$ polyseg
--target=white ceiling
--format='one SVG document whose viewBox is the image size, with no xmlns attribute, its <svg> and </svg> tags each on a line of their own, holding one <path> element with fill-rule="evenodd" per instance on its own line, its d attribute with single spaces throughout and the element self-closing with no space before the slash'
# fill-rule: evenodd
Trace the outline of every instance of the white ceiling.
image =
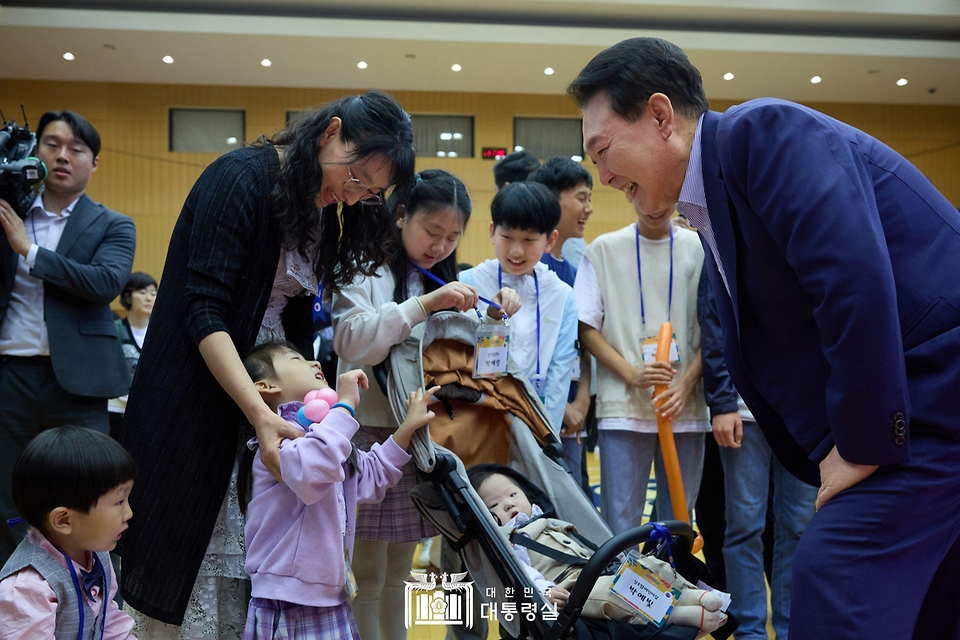
<svg viewBox="0 0 960 640">
<path fill-rule="evenodd" d="M 800 0 L 789 5 L 779 0 L 503 0 L 354 0 L 349 6 L 328 0 L 139 0 L 89 0 L 85 2 L 25 2 L 0 8 L 0 78 L 339 88 L 559 94 L 595 53 L 624 38 L 645 34 L 664 37 L 682 46 L 701 71 L 709 98 L 739 100 L 765 95 L 804 101 L 960 104 L 960 0 Z M 65 50 L 76 55 L 72 63 L 61 58 Z M 824 78 L 817 86 L 808 81 L 814 74 Z M 174 65 L 163 64 L 163 55 L 174 56 Z M 721 79 L 726 71 L 736 74 L 732 82 Z M 270 69 L 259 65 L 262 58 L 273 60 Z M 551 77 L 542 73 L 547 65 L 557 70 Z M 909 81 L 903 88 L 894 84 L 901 76 Z M 455 62 L 464 68 L 457 74 L 449 69 Z M 356 67 L 361 59 L 370 65 L 363 71 Z"/>
</svg>

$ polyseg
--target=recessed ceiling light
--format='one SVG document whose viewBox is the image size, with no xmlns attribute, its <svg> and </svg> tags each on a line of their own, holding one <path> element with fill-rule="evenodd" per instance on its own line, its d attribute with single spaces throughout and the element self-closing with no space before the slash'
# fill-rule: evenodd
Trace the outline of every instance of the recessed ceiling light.
<svg viewBox="0 0 960 640">
<path fill-rule="evenodd" d="M 553 68 L 549 67 L 548 67 L 544 69 L 544 74 L 547 75 L 553 75 L 555 72 Z"/>
<path fill-rule="evenodd" d="M 723 75 L 723 79 L 727 81 L 733 80 L 735 77 L 734 73 L 728 72 Z"/>
<path fill-rule="evenodd" d="M 360 69 L 365 69 L 369 66 L 368 65 L 365 61 L 361 61 L 357 63 L 357 67 Z"/>
<path fill-rule="evenodd" d="M 268 59 L 263 59 L 260 64 L 264 67 L 268 67 L 272 66 L 272 61 Z"/>
<path fill-rule="evenodd" d="M 570 158 L 575 162 L 581 162 L 583 161 L 583 157 L 579 155 L 574 155 Z"/>
<path fill-rule="evenodd" d="M 820 76 L 816 75 L 809 80 L 813 84 L 818 84 L 822 82 L 822 78 Z"/>
<path fill-rule="evenodd" d="M 897 86 L 904 86 L 908 84 L 908 80 L 904 78 L 901 78 L 896 82 Z"/>
<path fill-rule="evenodd" d="M 167 55 L 162 58 L 163 62 L 167 64 L 171 64 L 175 61 L 174 60 L 172 56 Z"/>
<path fill-rule="evenodd" d="M 454 64 L 451 66 L 451 70 L 455 72 L 458 72 L 462 70 L 462 68 L 460 64 Z"/>
<path fill-rule="evenodd" d="M 440 140 L 448 141 L 453 139 L 453 137 L 452 133 L 448 132 L 441 132 L 439 136 Z"/>
<path fill-rule="evenodd" d="M 447 153 L 448 157 L 458 157 L 458 153 L 454 151 L 451 151 Z"/>
<path fill-rule="evenodd" d="M 456 133 L 453 133 L 453 139 L 456 140 L 462 140 L 463 138 L 463 134 L 458 132 L 454 132 Z"/>
<path fill-rule="evenodd" d="M 229 144 L 236 144 L 237 142 L 237 138 L 233 136 L 231 136 L 226 139 L 226 143 Z"/>
<path fill-rule="evenodd" d="M 63 54 L 63 58 L 66 60 L 71 61 L 75 59 L 75 55 L 70 52 L 67 52 Z"/>
<path fill-rule="evenodd" d="M 438 151 L 436 155 L 439 157 L 446 157 L 446 155 L 447 155 L 445 151 Z"/>
<path fill-rule="evenodd" d="M 513 148 L 515 152 L 519 152 L 524 150 L 523 146 L 517 145 Z"/>
</svg>

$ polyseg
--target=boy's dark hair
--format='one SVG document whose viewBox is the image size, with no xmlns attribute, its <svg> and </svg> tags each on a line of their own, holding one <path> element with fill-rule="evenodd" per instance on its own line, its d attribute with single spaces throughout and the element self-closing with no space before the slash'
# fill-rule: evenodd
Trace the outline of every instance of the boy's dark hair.
<svg viewBox="0 0 960 640">
<path fill-rule="evenodd" d="M 689 118 L 697 118 L 709 109 L 700 73 L 681 48 L 665 40 L 649 37 L 638 37 L 621 41 L 596 55 L 583 69 L 567 90 L 568 95 L 582 110 L 596 94 L 604 92 L 609 95 L 611 109 L 622 118 L 634 122 L 641 116 L 651 95 L 658 92 L 667 95 L 676 111 Z"/>
<path fill-rule="evenodd" d="M 132 305 L 132 301 L 131 297 L 133 292 L 143 290 L 150 286 L 157 287 L 157 281 L 151 276 L 143 272 L 132 272 L 120 294 L 120 303 L 123 308 L 129 310 Z"/>
<path fill-rule="evenodd" d="M 91 151 L 94 158 L 98 157 L 102 145 L 98 131 L 90 122 L 80 115 L 71 111 L 65 110 L 63 111 L 50 111 L 43 114 L 38 122 L 37 131 L 38 143 L 42 138 L 45 129 L 51 122 L 63 121 L 70 127 L 75 137 L 84 143 Z"/>
<path fill-rule="evenodd" d="M 540 161 L 534 154 L 528 151 L 517 151 L 506 156 L 495 164 L 493 169 L 495 181 L 498 190 L 503 188 L 506 184 L 526 181 L 531 173 L 540 166 Z"/>
<path fill-rule="evenodd" d="M 566 156 L 555 156 L 548 159 L 535 171 L 529 176 L 529 181 L 542 184 L 552 191 L 559 201 L 562 192 L 584 185 L 591 189 L 593 188 L 593 180 L 591 174 L 579 163 Z"/>
<path fill-rule="evenodd" d="M 549 234 L 555 229 L 560 220 L 561 210 L 558 200 L 548 188 L 541 184 L 533 182 L 517 182 L 508 185 L 497 193 L 491 204 L 491 211 L 494 227 L 523 231 L 534 231 L 538 233 Z"/>
<path fill-rule="evenodd" d="M 459 212 L 463 230 L 467 226 L 472 210 L 472 204 L 465 186 L 461 180 L 449 172 L 439 169 L 429 169 L 416 174 L 413 186 L 404 194 L 395 190 L 388 205 L 396 220 L 402 217 L 410 218 L 421 213 L 432 213 L 451 208 Z M 395 277 L 394 301 L 401 304 L 410 297 L 407 288 L 407 274 L 410 263 L 403 246 L 400 233 L 396 233 L 388 266 Z M 457 258 L 455 249 L 448 257 L 433 266 L 429 271 L 447 283 L 457 280 Z M 429 278 L 423 278 L 424 289 L 425 293 L 430 293 L 441 286 Z"/>
<path fill-rule="evenodd" d="M 300 352 L 292 343 L 285 341 L 274 341 L 260 344 L 249 351 L 242 361 L 247 373 L 253 382 L 276 378 L 276 371 L 273 363 L 275 358 L 287 351 Z"/>
<path fill-rule="evenodd" d="M 136 466 L 131 456 L 117 441 L 102 433 L 81 427 L 60 427 L 43 431 L 32 440 L 16 460 L 12 473 L 12 495 L 17 511 L 29 525 L 44 533 L 47 515 L 56 507 L 65 507 L 87 514 L 104 494 L 136 477 Z"/>
</svg>

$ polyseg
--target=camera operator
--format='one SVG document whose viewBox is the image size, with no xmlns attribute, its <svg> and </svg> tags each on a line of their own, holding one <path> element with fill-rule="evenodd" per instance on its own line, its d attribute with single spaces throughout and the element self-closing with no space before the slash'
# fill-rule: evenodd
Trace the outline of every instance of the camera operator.
<svg viewBox="0 0 960 640">
<path fill-rule="evenodd" d="M 0 343 L 0 518 L 5 519 L 17 515 L 11 496 L 11 473 L 15 460 L 28 442 L 42 430 L 65 425 L 82 426 L 109 433 L 107 399 L 127 394 L 131 382 L 109 304 L 120 292 L 131 271 L 135 247 L 134 221 L 93 201 L 83 193 L 93 172 L 97 170 L 101 138 L 92 124 L 75 112 L 46 112 L 39 121 L 37 155 L 49 171 L 42 190 L 22 220 L 5 200 L 0 200 Z M 0 564 L 6 561 L 26 531 L 22 525 L 15 529 L 0 525 Z"/>
</svg>

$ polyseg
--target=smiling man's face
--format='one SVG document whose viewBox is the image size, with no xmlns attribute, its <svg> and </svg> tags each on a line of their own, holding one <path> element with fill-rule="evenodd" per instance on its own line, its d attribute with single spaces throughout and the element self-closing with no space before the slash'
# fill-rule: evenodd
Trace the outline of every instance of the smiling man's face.
<svg viewBox="0 0 960 640">
<path fill-rule="evenodd" d="M 599 93 L 590 100 L 583 111 L 583 129 L 585 152 L 597 166 L 601 183 L 624 192 L 640 214 L 656 219 L 668 219 L 675 209 L 683 181 L 689 154 L 689 143 L 678 133 L 687 122 L 674 113 L 668 99 L 660 93 L 652 95 L 643 114 L 633 123 L 616 114 L 610 107 L 608 93 Z"/>
</svg>

